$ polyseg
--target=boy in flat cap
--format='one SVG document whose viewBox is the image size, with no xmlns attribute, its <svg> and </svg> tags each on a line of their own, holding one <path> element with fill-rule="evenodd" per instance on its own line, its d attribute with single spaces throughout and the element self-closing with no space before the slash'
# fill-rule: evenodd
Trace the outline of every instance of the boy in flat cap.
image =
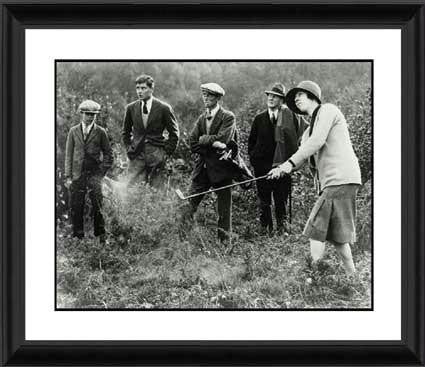
<svg viewBox="0 0 425 367">
<path fill-rule="evenodd" d="M 148 75 L 141 75 L 135 79 L 136 87 L 136 91 L 139 99 L 127 105 L 126 107 L 122 130 L 123 143 L 127 151 L 127 155 L 130 160 L 128 174 L 128 184 L 134 184 L 140 177 L 143 182 L 147 182 L 154 186 L 159 187 L 164 181 L 162 177 L 166 161 L 166 155 L 172 155 L 177 146 L 179 135 L 179 129 L 175 115 L 171 106 L 164 102 L 153 96 L 154 86 L 154 79 Z M 164 135 L 165 131 L 169 134 L 167 140 Z"/>
<path fill-rule="evenodd" d="M 192 176 L 192 182 L 190 190 L 190 194 L 200 193 L 206 191 L 212 187 L 216 188 L 231 184 L 235 173 L 229 165 L 224 161 L 220 159 L 220 151 L 226 148 L 227 144 L 236 141 L 236 124 L 234 114 L 220 106 L 219 102 L 225 92 L 221 86 L 215 83 L 201 84 L 202 99 L 206 110 L 199 116 L 189 138 L 192 153 L 196 153 L 196 158 L 195 167 Z M 231 188 L 221 190 L 217 191 L 218 231 L 218 237 L 221 242 L 226 240 L 231 229 L 231 207 L 232 203 Z M 189 215 L 192 217 L 202 200 L 203 195 L 190 199 Z"/>
<path fill-rule="evenodd" d="M 317 84 L 311 81 L 303 81 L 297 87 L 290 90 L 287 94 L 287 103 L 289 108 L 296 113 L 311 116 L 310 128 L 306 130 L 303 136 L 300 148 L 285 162 L 276 168 L 272 169 L 269 174 L 272 179 L 278 179 L 284 175 L 301 166 L 303 162 L 308 161 L 315 178 L 316 184 L 320 195 L 313 208 L 304 230 L 304 234 L 310 238 L 310 249 L 313 263 L 317 263 L 324 255 L 326 241 L 333 244 L 343 263 L 347 275 L 356 272 L 352 257 L 350 243 L 354 243 L 356 239 L 355 223 L 356 211 L 356 194 L 361 183 L 361 177 L 359 164 L 351 143 L 345 118 L 337 106 L 329 103 L 321 104 L 321 89 Z"/>
<path fill-rule="evenodd" d="M 251 129 L 248 141 L 248 152 L 256 177 L 264 176 L 274 167 L 284 162 L 297 150 L 299 138 L 304 130 L 303 120 L 288 109 L 285 103 L 285 86 L 280 83 L 275 83 L 271 89 L 265 91 L 267 98 L 267 109 L 255 116 Z M 260 209 L 260 218 L 261 232 L 265 234 L 268 230 L 271 235 L 273 229 L 272 212 L 271 207 L 273 195 L 275 210 L 276 226 L 279 235 L 286 230 L 287 207 L 288 197 L 291 190 L 291 177 L 287 175 L 275 180 L 257 180 L 257 192 Z"/>
<path fill-rule="evenodd" d="M 94 235 L 99 238 L 100 243 L 105 243 L 105 228 L 104 219 L 102 213 L 102 196 L 101 183 L 102 179 L 113 163 L 113 156 L 108 137 L 106 131 L 100 126 L 95 123 L 96 117 L 100 110 L 100 105 L 92 100 L 85 100 L 80 105 L 78 110 L 81 116 L 81 122 L 71 128 L 68 134 L 66 144 L 65 171 L 65 186 L 70 189 L 71 195 L 73 233 L 73 237 L 84 238 L 84 210 L 86 193 L 88 192 L 92 205 L 94 220 Z"/>
</svg>

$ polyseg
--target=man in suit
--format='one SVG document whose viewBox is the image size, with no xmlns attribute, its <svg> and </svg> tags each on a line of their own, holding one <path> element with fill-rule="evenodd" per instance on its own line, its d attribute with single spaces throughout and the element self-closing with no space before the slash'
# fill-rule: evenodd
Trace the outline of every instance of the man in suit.
<svg viewBox="0 0 425 367">
<path fill-rule="evenodd" d="M 122 130 L 123 143 L 126 149 L 129 160 L 128 183 L 133 184 L 140 178 L 145 182 L 149 183 L 158 188 L 163 182 L 163 173 L 167 155 L 171 156 L 176 149 L 179 137 L 179 130 L 175 115 L 170 105 L 158 99 L 153 96 L 154 86 L 154 79 L 148 75 L 141 75 L 136 80 L 136 91 L 139 99 L 127 105 L 124 118 Z M 168 134 L 168 140 L 163 136 L 166 131 Z"/>
<path fill-rule="evenodd" d="M 303 129 L 297 116 L 288 109 L 285 104 L 285 88 L 283 84 L 279 83 L 275 83 L 272 88 L 266 91 L 267 99 L 267 109 L 263 111 L 255 117 L 251 127 L 248 143 L 248 152 L 256 177 L 266 175 L 272 168 L 286 161 L 297 149 L 298 145 L 298 141 Z M 279 234 L 285 233 L 286 228 L 287 206 L 288 198 L 291 188 L 291 178 L 288 176 L 284 176 L 276 180 L 261 180 L 257 181 L 257 193 L 259 201 L 261 233 L 273 232 L 273 225 L 271 205 L 273 196 L 275 208 L 276 226 Z"/>
<path fill-rule="evenodd" d="M 95 123 L 96 117 L 100 110 L 100 105 L 92 100 L 85 100 L 80 104 L 79 109 L 81 116 L 81 122 L 71 128 L 68 134 L 66 144 L 65 171 L 65 186 L 71 191 L 71 199 L 73 231 L 74 237 L 80 238 L 84 238 L 84 215 L 85 197 L 88 190 L 91 201 L 93 210 L 94 222 L 94 235 L 98 238 L 100 243 L 105 243 L 105 225 L 102 213 L 102 196 L 101 183 L 102 179 L 113 163 L 113 156 L 106 131 L 101 127 Z"/>
<path fill-rule="evenodd" d="M 196 194 L 206 191 L 212 187 L 218 188 L 232 183 L 235 173 L 234 169 L 224 160 L 220 160 L 221 154 L 230 142 L 236 142 L 236 126 L 235 117 L 233 113 L 221 107 L 219 101 L 225 93 L 222 87 L 215 83 L 208 83 L 201 85 L 202 98 L 206 110 L 198 118 L 193 129 L 190 134 L 189 140 L 192 153 L 196 154 L 195 167 L 192 176 L 192 182 L 190 190 L 190 194 Z M 231 227 L 231 209 L 232 203 L 231 188 L 226 188 L 217 192 L 218 228 L 218 237 L 220 241 L 225 241 L 228 237 Z M 190 199 L 189 208 L 188 207 L 189 216 L 192 218 L 204 196 L 202 195 Z"/>
</svg>

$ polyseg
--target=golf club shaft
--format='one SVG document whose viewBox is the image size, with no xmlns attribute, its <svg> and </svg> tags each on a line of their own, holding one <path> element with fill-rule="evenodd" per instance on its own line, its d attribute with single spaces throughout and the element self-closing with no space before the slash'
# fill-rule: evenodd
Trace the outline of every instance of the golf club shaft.
<svg viewBox="0 0 425 367">
<path fill-rule="evenodd" d="M 223 186 L 215 189 L 211 189 L 203 192 L 191 195 L 188 196 L 184 198 L 184 200 L 192 198 L 198 196 L 214 192 L 219 191 L 224 189 L 229 188 L 243 184 L 255 181 L 266 178 L 269 175 L 266 175 L 262 176 L 254 178 L 239 182 Z"/>
</svg>

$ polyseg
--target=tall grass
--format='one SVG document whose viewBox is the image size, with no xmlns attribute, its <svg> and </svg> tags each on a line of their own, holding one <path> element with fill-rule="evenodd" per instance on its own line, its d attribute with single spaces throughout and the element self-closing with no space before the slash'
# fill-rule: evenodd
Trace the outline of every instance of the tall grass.
<svg viewBox="0 0 425 367">
<path fill-rule="evenodd" d="M 370 227 L 366 218 L 370 218 L 370 186 L 364 186 L 359 195 L 359 218 L 358 227 L 359 241 L 353 248 L 354 258 L 358 272 L 352 280 L 346 277 L 332 247 L 328 248 L 324 265 L 320 268 L 313 267 L 308 256 L 308 240 L 301 235 L 303 224 L 310 208 L 305 206 L 298 196 L 299 184 L 294 192 L 294 217 L 290 235 L 268 237 L 259 234 L 254 191 L 233 190 L 233 251 L 231 255 L 226 254 L 225 249 L 216 238 L 216 215 L 213 195 L 205 198 L 198 211 L 195 222 L 182 233 L 179 220 L 184 203 L 175 196 L 171 188 L 159 191 L 147 185 L 125 191 L 106 191 L 104 210 L 108 232 L 108 243 L 102 247 L 91 235 L 81 242 L 69 237 L 70 228 L 66 221 L 61 221 L 58 228 L 57 268 L 58 308 L 135 308 L 139 309 L 156 308 L 280 308 L 284 309 L 337 308 L 370 308 L 371 257 L 370 252 Z M 88 216 L 86 234 L 90 231 L 90 220 Z M 178 178 L 171 185 L 180 184 Z"/>
</svg>

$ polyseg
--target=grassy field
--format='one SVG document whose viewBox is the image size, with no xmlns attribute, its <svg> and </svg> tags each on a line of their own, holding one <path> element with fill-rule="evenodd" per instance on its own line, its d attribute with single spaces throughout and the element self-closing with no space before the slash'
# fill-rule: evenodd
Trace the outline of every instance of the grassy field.
<svg viewBox="0 0 425 367">
<path fill-rule="evenodd" d="M 82 242 L 71 238 L 71 228 L 66 216 L 57 221 L 57 307 L 62 308 L 95 308 L 108 309 L 125 308 L 146 309 L 203 308 L 250 309 L 277 308 L 282 309 L 345 308 L 371 308 L 370 186 L 366 184 L 360 191 L 358 198 L 358 242 L 352 249 L 357 272 L 353 278 L 347 278 L 332 247 L 327 247 L 325 260 L 317 266 L 311 266 L 308 240 L 301 233 L 314 197 L 313 188 L 305 183 L 303 174 L 295 177 L 293 219 L 290 234 L 279 236 L 265 236 L 258 233 L 258 216 L 254 189 L 247 191 L 233 190 L 233 228 L 232 239 L 233 251 L 229 256 L 216 238 L 215 195 L 205 198 L 198 211 L 196 221 L 191 229 L 182 234 L 178 222 L 182 204 L 171 189 L 158 192 L 147 185 L 127 191 L 106 192 L 104 207 L 108 237 L 108 245 L 100 246 L 90 234 Z M 187 189 L 188 180 L 182 176 L 171 182 L 172 187 Z M 86 234 L 91 231 L 90 218 L 86 218 Z"/>
</svg>

